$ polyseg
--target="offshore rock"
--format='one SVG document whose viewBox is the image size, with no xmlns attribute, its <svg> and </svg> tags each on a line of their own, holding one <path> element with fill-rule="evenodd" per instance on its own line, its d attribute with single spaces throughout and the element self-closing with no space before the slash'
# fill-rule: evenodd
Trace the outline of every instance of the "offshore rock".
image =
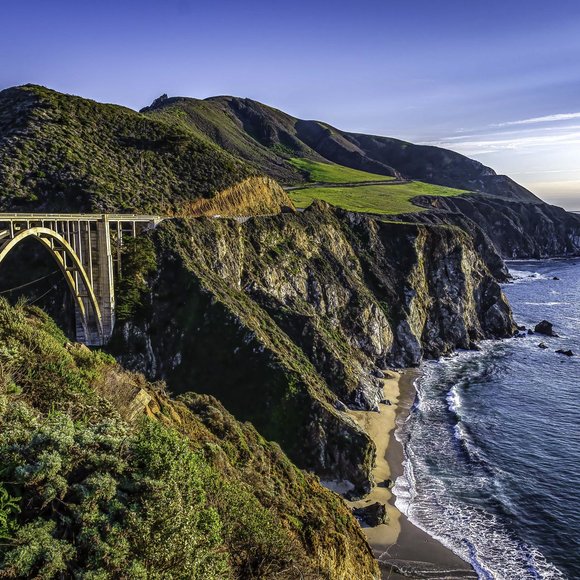
<svg viewBox="0 0 580 580">
<path fill-rule="evenodd" d="M 385 504 L 377 502 L 373 503 L 373 504 L 363 507 L 353 509 L 353 515 L 371 527 L 375 527 L 379 525 L 388 523 L 389 520 Z"/>
<path fill-rule="evenodd" d="M 534 327 L 534 332 L 548 336 L 555 337 L 559 336 L 553 331 L 553 324 L 546 320 L 543 320 Z"/>
</svg>

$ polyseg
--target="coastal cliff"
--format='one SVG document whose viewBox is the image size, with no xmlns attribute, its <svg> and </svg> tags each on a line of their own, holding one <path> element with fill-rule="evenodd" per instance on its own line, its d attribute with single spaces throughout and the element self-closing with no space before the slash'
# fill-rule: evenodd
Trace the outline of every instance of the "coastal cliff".
<svg viewBox="0 0 580 580">
<path fill-rule="evenodd" d="M 424 358 L 434 358 L 458 348 L 473 348 L 478 339 L 510 336 L 514 329 L 511 311 L 494 277 L 476 251 L 470 237 L 459 228 L 383 221 L 334 209 L 320 202 L 304 212 L 243 220 L 203 219 L 165 221 L 152 236 L 157 252 L 157 268 L 140 309 L 126 322 L 118 325 L 111 349 L 121 362 L 154 378 L 163 378 L 174 392 L 196 391 L 216 395 L 237 418 L 251 421 L 265 437 L 278 441 L 295 462 L 327 479 L 348 481 L 353 496 L 370 490 L 374 447 L 369 438 L 342 411 L 348 408 L 376 409 L 381 396 L 381 376 L 390 365 L 416 365 Z"/>
<path fill-rule="evenodd" d="M 414 200 L 418 205 L 429 208 L 429 214 L 433 213 L 449 223 L 459 223 L 462 216 L 466 217 L 482 229 L 504 259 L 563 257 L 580 255 L 580 215 L 566 211 L 559 207 L 543 203 L 522 203 L 507 199 L 498 199 L 489 195 L 480 194 L 445 198 L 441 197 L 421 197 Z M 472 231 L 477 228 L 466 226 Z M 417 214 L 420 220 L 422 214 Z"/>
<path fill-rule="evenodd" d="M 206 133 L 186 118 L 193 110 L 178 112 L 160 107 L 143 114 L 28 85 L 0 92 L 0 207 L 7 211 L 154 212 L 165 218 L 156 229 L 136 238 L 126 237 L 120 251 L 123 266 L 115 281 L 117 325 L 108 350 L 123 367 L 104 355 L 70 343 L 40 311 L 0 305 L 6 323 L 0 330 L 0 413 L 22 397 L 33 417 L 33 433 L 50 427 L 51 408 L 64 413 L 75 438 L 93 437 L 104 421 L 120 419 L 137 447 L 152 433 L 154 441 L 182 441 L 164 457 L 172 465 L 199 459 L 182 454 L 183 444 L 202 454 L 204 467 L 248 502 L 241 506 L 221 503 L 215 491 L 208 492 L 224 531 L 210 550 L 226 551 L 232 577 L 246 577 L 262 565 L 279 578 L 298 570 L 306 578 L 370 578 L 378 571 L 356 522 L 338 497 L 323 489 L 312 472 L 354 500 L 372 489 L 376 447 L 370 436 L 351 418 L 350 410 L 376 410 L 387 405 L 382 381 L 393 367 L 409 366 L 462 349 L 474 349 L 480 339 L 512 336 L 515 329 L 511 311 L 498 283 L 508 278 L 492 225 L 454 204 L 466 198 L 460 191 L 442 191 L 450 205 L 438 205 L 424 198 L 427 211 L 411 203 L 393 205 L 381 217 L 334 207 L 317 200 L 304 211 L 296 212 L 290 195 L 273 178 L 278 167 L 285 180 L 308 179 L 294 155 L 319 162 L 318 169 L 334 178 L 345 171 L 313 148 L 318 134 L 322 139 L 319 149 L 329 156 L 337 143 L 340 159 L 390 177 L 404 177 L 398 168 L 361 156 L 363 137 L 344 134 L 317 122 L 295 125 L 286 135 L 262 120 L 251 102 L 233 124 Z M 7 258 L 0 292 L 8 292 L 15 304 L 21 292 L 54 314 L 60 327 L 74 333 L 74 305 L 44 249 L 25 242 Z M 31 349 L 30 367 L 41 373 L 26 382 L 7 364 L 17 346 L 20 373 L 25 348 Z M 26 526 L 44 514 L 40 488 L 32 487 L 29 499 L 34 509 L 13 519 Z M 55 383 L 82 387 L 83 392 L 47 393 L 40 401 L 27 398 Z M 500 185 L 505 181 L 473 161 L 469 177 Z M 43 536 L 46 541 L 69 542 L 64 518 Z M 453 157 L 449 175 L 433 170 L 428 177 L 440 181 L 461 174 L 463 159 Z M 531 206 L 545 207 L 513 185 L 513 212 L 525 197 Z M 152 431 L 133 424 L 145 415 L 172 433 Z M 394 187 L 424 192 L 435 189 L 400 179 Z M 252 531 L 241 551 L 235 541 L 241 527 Z M 418 212 L 389 219 L 396 206 Z M 257 533 L 261 526 L 279 543 L 274 546 Z M 561 243 L 540 242 L 547 251 L 560 251 Z M 125 522 L 123 528 L 136 543 L 140 536 Z M 60 453 L 67 466 L 74 454 L 67 448 Z M 393 188 L 382 197 L 386 204 L 398 195 Z M 279 111 L 275 114 L 281 124 L 294 122 Z M 275 514 L 271 528 L 264 522 L 266 512 Z M 250 498 L 242 482 L 251 482 L 255 488 Z M 439 152 L 432 153 L 435 163 L 448 158 Z M 80 549 L 79 558 L 92 549 L 86 542 Z M 173 537 L 165 527 L 159 541 Z M 199 506 L 190 496 L 183 505 Z M 267 140 L 259 147 L 253 135 Z M 17 267 L 25 258 L 30 268 Z M 20 326 L 32 330 L 19 336 Z"/>
</svg>

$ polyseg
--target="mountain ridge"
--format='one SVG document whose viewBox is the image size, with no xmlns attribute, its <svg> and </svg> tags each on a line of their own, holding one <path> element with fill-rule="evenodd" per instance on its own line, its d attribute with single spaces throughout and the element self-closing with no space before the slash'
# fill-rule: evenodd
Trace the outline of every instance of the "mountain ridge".
<svg viewBox="0 0 580 580">
<path fill-rule="evenodd" d="M 154 114 L 175 109 L 188 115 L 189 122 L 224 148 L 251 163 L 260 162 L 260 168 L 287 185 L 304 176 L 283 165 L 288 155 L 303 156 L 316 161 L 324 160 L 362 170 L 399 178 L 403 176 L 439 185 L 484 192 L 535 203 L 542 202 L 535 195 L 506 176 L 498 175 L 492 168 L 453 151 L 429 145 L 419 145 L 395 138 L 340 130 L 327 123 L 316 120 L 303 120 L 270 106 L 251 99 L 228 96 L 217 96 L 204 99 L 194 99 L 187 97 L 165 97 L 157 99 L 149 106 L 140 110 L 145 114 Z M 218 123 L 215 115 L 220 113 L 228 118 Z M 237 128 L 238 134 L 234 137 L 231 132 Z M 272 162 L 272 156 L 277 156 L 277 163 Z"/>
<path fill-rule="evenodd" d="M 148 212 L 168 215 L 183 214 L 186 208 L 199 201 L 209 199 L 252 178 L 263 177 L 262 173 L 209 140 L 196 135 L 189 127 L 146 116 L 127 108 L 64 94 L 36 85 L 25 85 L 0 91 L 0 209 L 21 211 L 132 212 Z M 270 212 L 290 202 L 273 182 L 261 182 L 262 190 L 271 186 Z M 268 193 L 263 190 L 262 207 Z M 233 191 L 239 205 L 239 192 Z"/>
</svg>

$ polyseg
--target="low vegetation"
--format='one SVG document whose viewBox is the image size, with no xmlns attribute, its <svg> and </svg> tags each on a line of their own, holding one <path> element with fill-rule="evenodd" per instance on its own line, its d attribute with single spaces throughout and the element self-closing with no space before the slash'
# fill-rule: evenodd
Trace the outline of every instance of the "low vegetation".
<svg viewBox="0 0 580 580">
<path fill-rule="evenodd" d="M 199 135 L 185 124 L 148 116 L 120 106 L 99 103 L 85 99 L 62 94 L 39 86 L 28 85 L 0 91 L 0 207 L 29 211 L 136 211 L 162 213 L 168 215 L 179 214 L 184 203 L 201 198 L 208 198 L 259 172 Z"/>
<path fill-rule="evenodd" d="M 127 237 L 123 240 L 122 253 L 122 276 L 117 276 L 116 285 L 116 317 L 119 322 L 131 319 L 142 304 L 143 295 L 148 290 L 147 276 L 154 273 L 157 269 L 156 251 L 150 236 L 140 236 L 139 238 Z"/>
<path fill-rule="evenodd" d="M 13 308 L 0 298 L 0 577 L 7 578 L 191 578 L 370 578 L 377 569 L 356 523 L 338 497 L 323 489 L 314 478 L 297 470 L 276 445 L 264 441 L 251 426 L 238 423 L 214 398 L 189 393 L 176 401 L 166 396 L 162 385 L 150 385 L 139 375 L 123 371 L 109 355 L 70 343 L 43 311 L 21 304 Z"/>
<path fill-rule="evenodd" d="M 314 161 L 303 158 L 295 158 L 290 160 L 291 164 L 307 174 L 307 180 L 311 182 L 326 183 L 355 183 L 371 181 L 387 181 L 395 178 L 389 176 L 371 173 L 354 169 L 340 165 Z"/>
<path fill-rule="evenodd" d="M 307 188 L 291 191 L 289 194 L 295 205 L 300 208 L 306 207 L 316 199 L 322 200 L 332 205 L 351 211 L 378 214 L 396 214 L 423 211 L 423 209 L 412 202 L 413 198 L 424 195 L 449 197 L 467 194 L 466 191 L 419 182 L 409 182 L 409 183 L 386 185 L 366 185 L 350 187 L 323 187 Z"/>
</svg>

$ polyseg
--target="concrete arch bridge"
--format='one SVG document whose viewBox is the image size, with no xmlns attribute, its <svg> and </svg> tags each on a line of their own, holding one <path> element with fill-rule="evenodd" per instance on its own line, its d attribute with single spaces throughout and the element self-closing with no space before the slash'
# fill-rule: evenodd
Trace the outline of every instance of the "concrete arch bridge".
<svg viewBox="0 0 580 580">
<path fill-rule="evenodd" d="M 114 214 L 15 214 L 0 214 L 0 277 L 2 260 L 21 242 L 31 237 L 46 247 L 57 263 L 72 293 L 75 305 L 76 339 L 84 344 L 98 346 L 106 344 L 112 335 L 115 321 L 115 296 L 114 287 L 115 271 L 121 272 L 121 248 L 125 236 L 136 237 L 145 231 L 156 227 L 163 217 L 150 215 Z"/>
</svg>

